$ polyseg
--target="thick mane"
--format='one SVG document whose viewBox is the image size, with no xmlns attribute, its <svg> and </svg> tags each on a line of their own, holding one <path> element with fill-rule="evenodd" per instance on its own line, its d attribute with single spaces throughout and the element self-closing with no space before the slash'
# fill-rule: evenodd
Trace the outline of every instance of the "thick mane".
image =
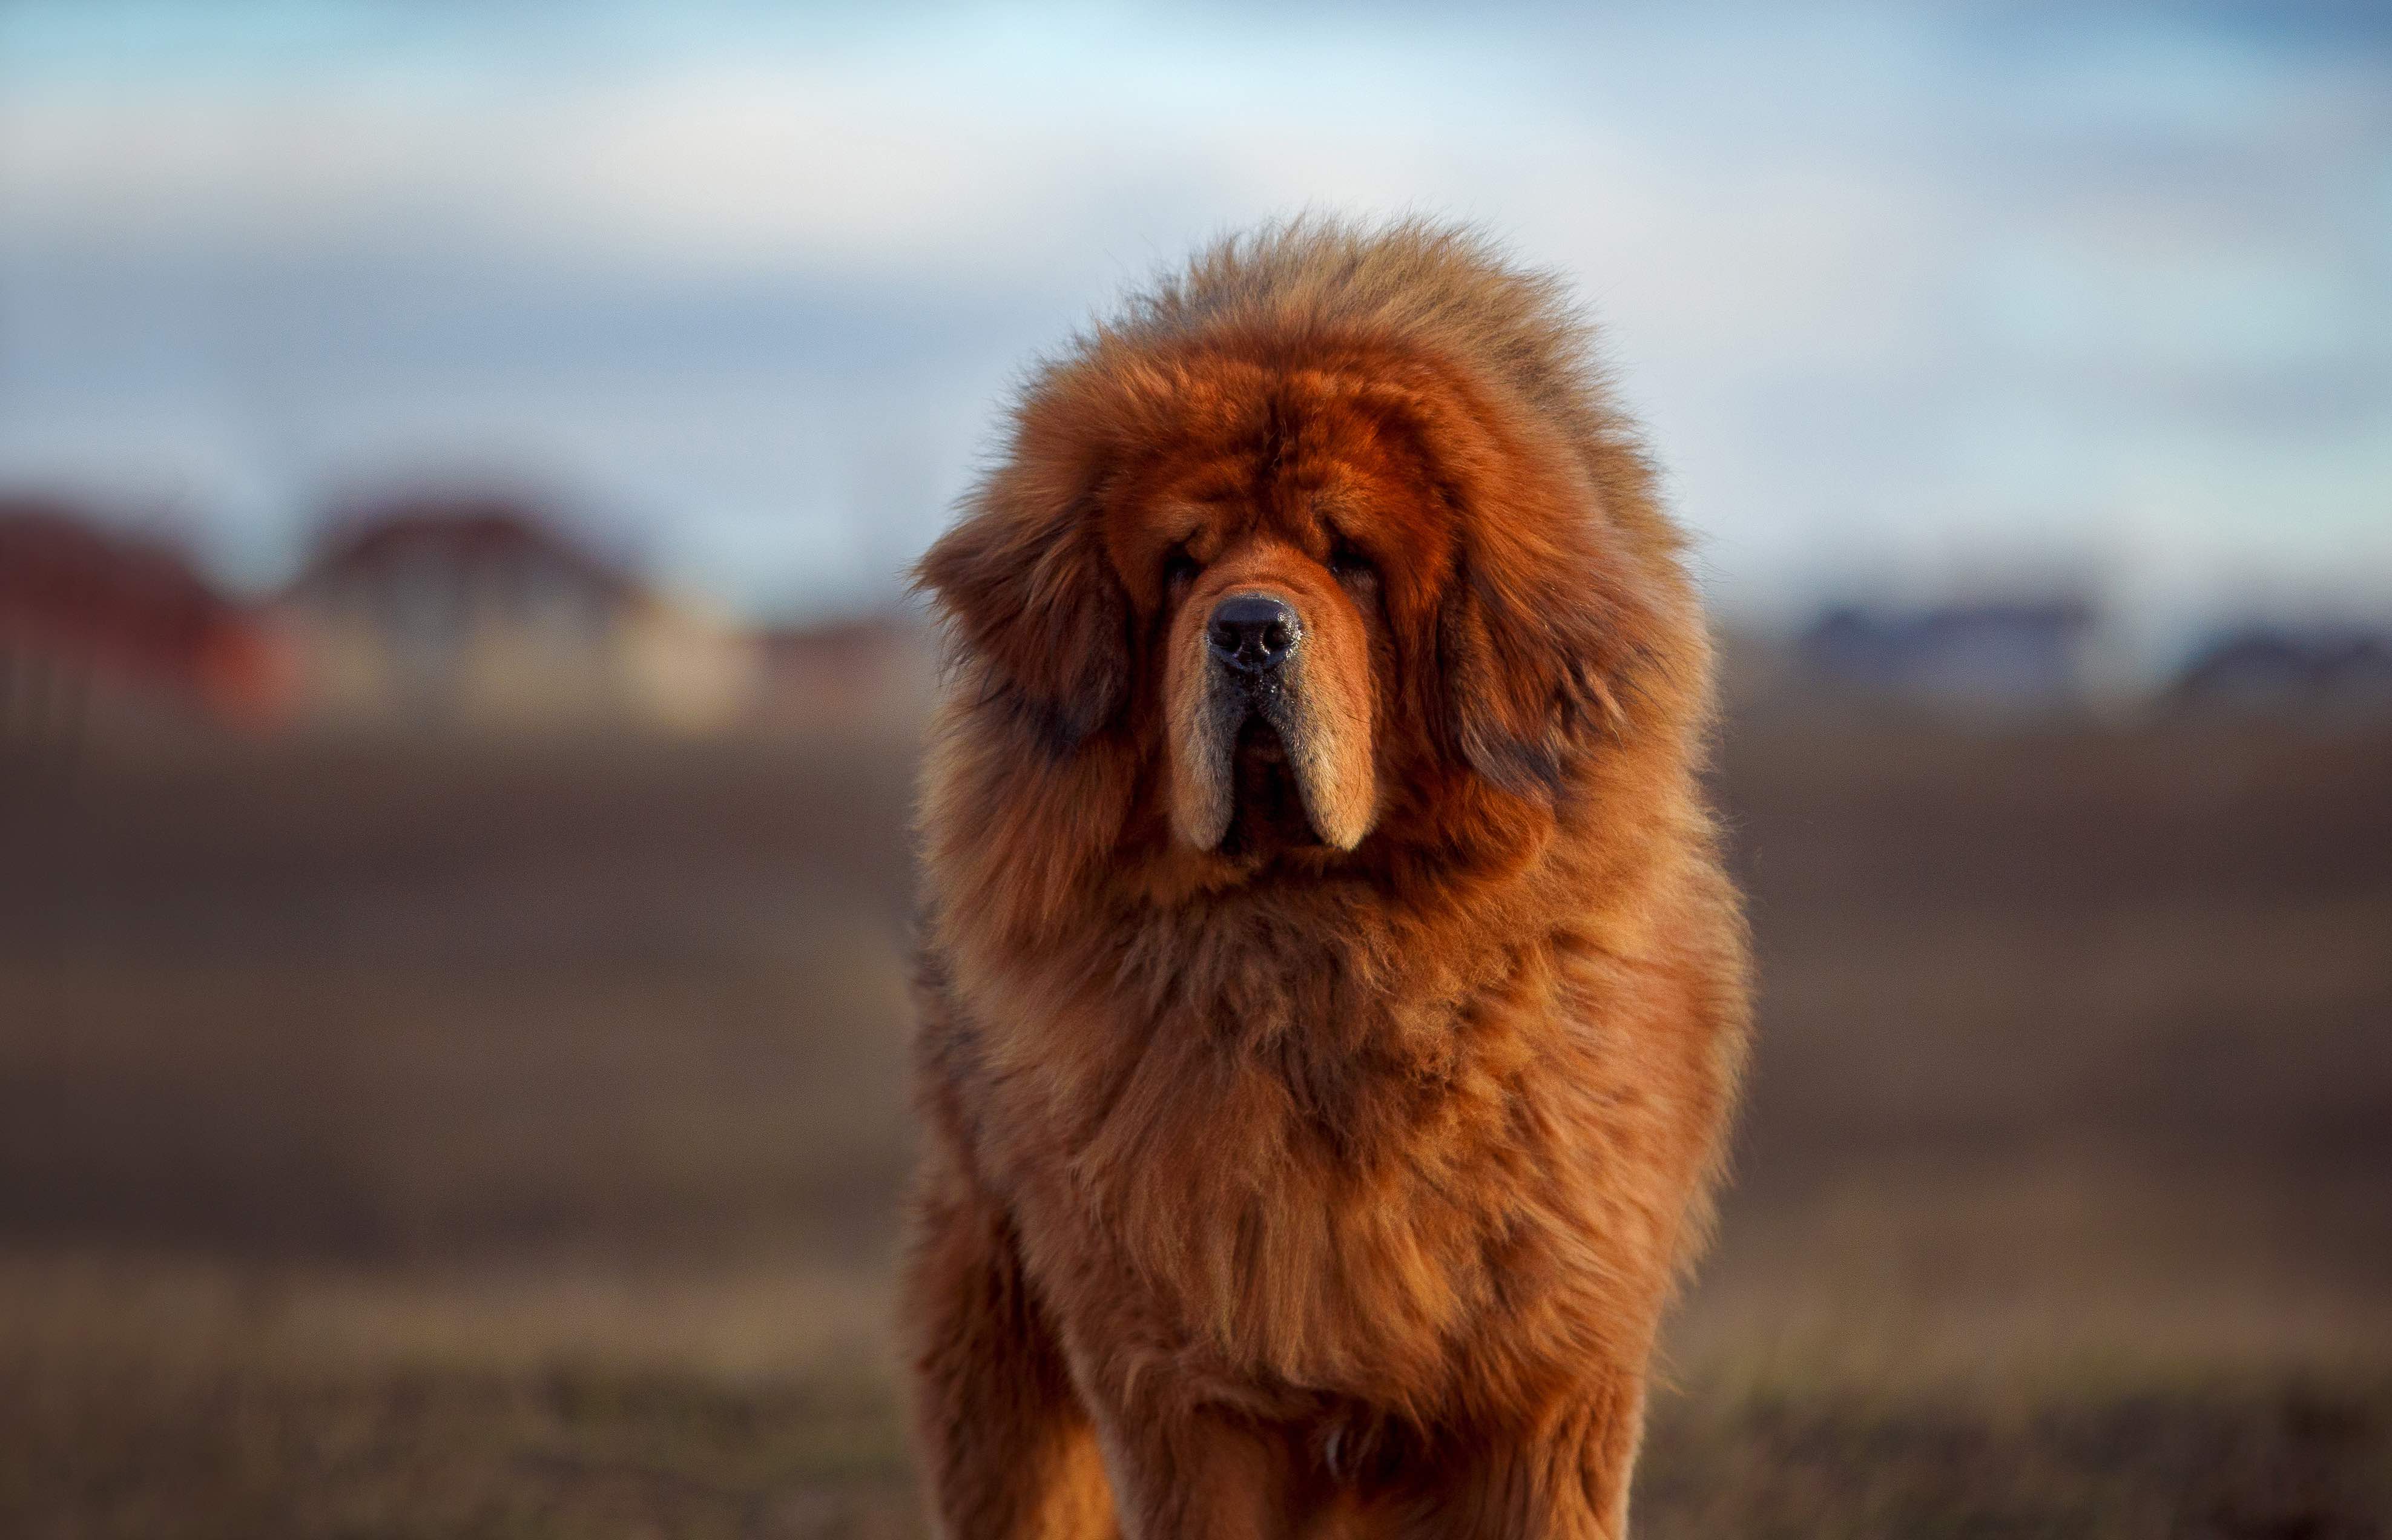
<svg viewBox="0 0 2392 1540">
<path fill-rule="evenodd" d="M 1331 330 L 1350 330 L 1412 343 L 1499 378 L 1540 408 L 1564 416 L 1592 407 L 1599 388 L 1586 363 L 1591 333 L 1556 278 L 1511 266 L 1494 242 L 1466 228 L 1407 222 L 1373 228 L 1310 216 L 1226 239 L 1196 255 L 1186 268 L 1129 306 L 1123 330 L 1132 341 L 1216 328 L 1294 337 Z"/>
<path fill-rule="evenodd" d="M 1080 356 L 1089 362 L 1210 335 L 1268 337 L 1284 343 L 1335 334 L 1358 336 L 1432 356 L 1498 385 L 1574 444 L 1615 517 L 1670 550 L 1679 544 L 1674 533 L 1650 506 L 1653 471 L 1635 428 L 1614 405 L 1592 323 L 1573 303 L 1562 277 L 1521 267 L 1488 236 L 1468 227 L 1410 218 L 1377 226 L 1307 214 L 1223 239 L 1196 254 L 1182 271 L 1165 274 L 1081 340 Z"/>
</svg>

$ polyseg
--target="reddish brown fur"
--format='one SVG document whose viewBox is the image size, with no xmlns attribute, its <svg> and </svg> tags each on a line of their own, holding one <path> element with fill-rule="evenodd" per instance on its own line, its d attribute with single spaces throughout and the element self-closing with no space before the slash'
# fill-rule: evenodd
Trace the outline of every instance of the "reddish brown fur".
<svg viewBox="0 0 2392 1540">
<path fill-rule="evenodd" d="M 1621 1534 L 1650 1350 L 1667 1296 L 1700 1242 L 1746 1034 L 1745 943 L 1696 781 L 1710 693 L 1700 613 L 1634 438 L 1584 364 L 1584 339 L 1551 281 L 1516 273 L 1469 236 L 1414 225 L 1368 232 L 1308 222 L 1223 245 L 1041 371 L 1020 402 L 1009 452 L 921 569 L 952 624 L 958 656 L 923 788 L 927 904 L 919 1081 L 930 1126 L 908 1274 L 920 1441 L 942 1533 L 953 1536 L 1602 1535 Z M 1303 614 L 1322 796 L 1358 840 L 1203 848 L 1174 776 L 1190 725 L 1191 615 L 1232 585 L 1280 593 Z M 1376 567 L 1330 566 L 1341 537 Z"/>
</svg>

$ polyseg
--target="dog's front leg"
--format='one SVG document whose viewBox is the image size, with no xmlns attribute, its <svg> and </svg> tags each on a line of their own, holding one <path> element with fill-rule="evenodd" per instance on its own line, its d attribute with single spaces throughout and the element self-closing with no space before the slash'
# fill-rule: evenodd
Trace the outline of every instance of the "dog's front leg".
<svg viewBox="0 0 2392 1540">
<path fill-rule="evenodd" d="M 1285 1540 L 1302 1532 L 1302 1499 L 1288 1442 L 1275 1430 L 1215 1409 L 1133 1409 L 1115 1406 L 1098 1412 L 1100 1442 L 1118 1503 L 1124 1540 Z"/>
<path fill-rule="evenodd" d="M 1517 1426 L 1474 1436 L 1442 1455 L 1422 1482 L 1423 1495 L 1397 1529 L 1406 1540 L 1626 1540 L 1631 1477 L 1642 1434 L 1643 1376 L 1624 1371 L 1580 1388 L 1565 1402 Z"/>
<path fill-rule="evenodd" d="M 916 1194 L 905 1288 L 915 1370 L 914 1414 L 936 1534 L 943 1540 L 1111 1540 L 1119 1534 L 1092 1426 L 1077 1400 L 1044 1310 L 1023 1274 L 1010 1225 L 998 1207 L 934 1154 Z"/>
</svg>

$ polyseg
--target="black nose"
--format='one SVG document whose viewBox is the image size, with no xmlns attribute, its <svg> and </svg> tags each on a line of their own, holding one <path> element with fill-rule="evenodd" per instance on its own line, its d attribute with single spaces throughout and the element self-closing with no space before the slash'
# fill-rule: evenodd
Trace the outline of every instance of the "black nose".
<svg viewBox="0 0 2392 1540">
<path fill-rule="evenodd" d="M 1260 675 L 1276 669 L 1293 651 L 1301 638 L 1301 624 L 1292 605 L 1264 593 L 1236 593 L 1223 600 L 1212 613 L 1207 630 L 1209 646 L 1215 656 L 1227 666 L 1243 673 Z"/>
</svg>

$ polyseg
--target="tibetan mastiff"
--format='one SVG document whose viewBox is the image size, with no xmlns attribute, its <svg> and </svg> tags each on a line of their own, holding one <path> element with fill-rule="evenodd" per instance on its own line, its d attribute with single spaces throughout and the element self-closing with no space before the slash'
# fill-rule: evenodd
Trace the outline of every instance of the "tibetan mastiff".
<svg viewBox="0 0 2392 1540">
<path fill-rule="evenodd" d="M 938 1532 L 948 1536 L 1619 1536 L 1658 1319 L 1706 1226 L 1747 1032 L 1745 933 L 1698 779 L 1711 706 L 1706 625 L 1635 431 L 1608 395 L 1564 291 L 1465 230 L 1306 220 L 1218 244 L 1039 367 L 1020 393 L 1002 455 L 917 570 L 950 629 L 953 658 L 925 771 L 919 1093 L 928 1135 L 913 1199 L 905 1309 L 918 1438 Z"/>
</svg>

